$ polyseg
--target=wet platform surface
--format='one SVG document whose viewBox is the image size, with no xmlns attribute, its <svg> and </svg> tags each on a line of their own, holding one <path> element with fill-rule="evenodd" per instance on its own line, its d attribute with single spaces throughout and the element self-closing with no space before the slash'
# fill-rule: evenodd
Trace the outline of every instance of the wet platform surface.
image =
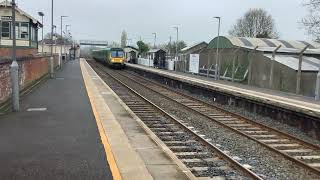
<svg viewBox="0 0 320 180">
<path fill-rule="evenodd" d="M 83 81 L 79 65 L 79 61 L 72 61 L 64 66 L 62 70 L 56 73 L 56 79 L 49 79 L 22 100 L 21 105 L 21 111 L 17 113 L 11 113 L 6 115 L 0 116 L 0 179 L 87 179 L 112 179 L 112 175 L 109 167 L 101 140 Z"/>
</svg>

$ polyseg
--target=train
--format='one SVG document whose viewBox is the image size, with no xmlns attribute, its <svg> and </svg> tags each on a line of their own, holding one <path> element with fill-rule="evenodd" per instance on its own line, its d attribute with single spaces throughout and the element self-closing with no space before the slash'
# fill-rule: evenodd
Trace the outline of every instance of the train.
<svg viewBox="0 0 320 180">
<path fill-rule="evenodd" d="M 123 49 L 121 48 L 105 48 L 107 49 L 93 50 L 91 54 L 94 60 L 98 61 L 109 66 L 114 68 L 118 68 L 123 69 L 125 66 L 125 54 Z"/>
</svg>

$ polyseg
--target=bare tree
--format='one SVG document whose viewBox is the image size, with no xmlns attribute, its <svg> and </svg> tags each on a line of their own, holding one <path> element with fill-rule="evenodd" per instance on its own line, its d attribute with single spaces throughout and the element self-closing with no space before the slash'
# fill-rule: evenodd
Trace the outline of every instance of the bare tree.
<svg viewBox="0 0 320 180">
<path fill-rule="evenodd" d="M 124 48 L 126 46 L 127 42 L 127 35 L 126 31 L 122 31 L 121 38 L 121 47 Z"/>
<path fill-rule="evenodd" d="M 308 16 L 303 19 L 302 22 L 305 28 L 308 32 L 311 35 L 317 40 L 319 41 L 320 39 L 320 0 L 308 0 L 304 5 L 308 8 L 309 12 Z"/>
<path fill-rule="evenodd" d="M 229 32 L 230 35 L 240 37 L 246 37 L 267 38 L 278 38 L 278 33 L 276 32 L 274 19 L 265 10 L 261 9 L 251 9 L 247 12 L 246 12 L 244 16 L 238 19 L 236 23 L 233 27 Z"/>
</svg>

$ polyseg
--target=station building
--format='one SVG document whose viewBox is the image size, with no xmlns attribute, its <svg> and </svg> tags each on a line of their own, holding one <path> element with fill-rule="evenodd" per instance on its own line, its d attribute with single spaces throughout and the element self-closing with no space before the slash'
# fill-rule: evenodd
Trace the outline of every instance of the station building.
<svg viewBox="0 0 320 180">
<path fill-rule="evenodd" d="M 219 36 L 219 47 L 218 46 L 218 37 L 215 38 L 209 43 L 207 51 L 202 53 L 209 57 L 207 59 L 200 59 L 200 67 L 205 67 L 214 68 L 216 60 L 216 49 L 219 48 L 219 56 L 218 60 L 220 69 L 220 73 L 221 79 L 232 80 L 232 75 L 234 81 L 259 87 L 284 91 L 294 93 L 296 92 L 299 61 L 301 51 L 307 46 L 309 47 L 303 53 L 302 57 L 300 94 L 312 97 L 315 95 L 316 78 L 320 65 L 320 44 L 316 42 L 296 41 L 289 41 L 274 39 L 253 38 L 229 37 Z M 278 46 L 282 45 L 275 54 L 273 53 Z M 273 62 L 273 73 L 271 73 L 271 66 Z"/>
<path fill-rule="evenodd" d="M 19 67 L 19 81 L 20 91 L 31 86 L 43 78 L 46 78 L 49 72 L 49 60 L 50 56 L 45 54 L 38 53 L 38 29 L 43 26 L 41 23 L 18 7 L 16 7 L 16 44 L 17 48 L 16 53 L 17 60 Z M 12 48 L 13 44 L 12 27 L 12 7 L 9 1 L 5 1 L 0 3 L 0 21 L 1 25 L 0 38 L 0 106 L 6 104 L 10 101 L 11 93 L 11 87 L 10 66 L 12 62 Z M 58 56 L 54 55 L 54 67 L 57 67 L 59 63 L 59 59 Z"/>
<path fill-rule="evenodd" d="M 38 49 L 38 29 L 42 26 L 41 23 L 31 16 L 29 15 L 18 7 L 16 7 L 16 31 L 17 57 L 24 56 L 28 56 L 37 53 Z M 11 56 L 12 38 L 12 16 L 11 3 L 8 1 L 4 1 L 0 3 L 1 30 L 0 43 L 0 57 L 6 57 Z"/>
</svg>

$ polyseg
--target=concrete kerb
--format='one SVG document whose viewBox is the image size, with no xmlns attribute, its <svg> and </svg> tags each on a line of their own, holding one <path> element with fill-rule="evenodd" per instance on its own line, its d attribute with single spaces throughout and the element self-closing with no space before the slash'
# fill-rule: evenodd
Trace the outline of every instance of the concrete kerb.
<svg viewBox="0 0 320 180">
<path fill-rule="evenodd" d="M 132 117 L 144 130 L 148 135 L 158 146 L 169 158 L 173 161 L 186 176 L 188 178 L 192 180 L 194 180 L 198 179 L 192 173 L 177 157 L 158 137 L 152 132 L 134 112 L 125 104 L 111 88 L 103 81 L 102 80 L 103 85 L 112 93 L 117 100 L 125 109 Z M 88 63 L 89 68 L 91 68 L 94 72 L 95 75 L 98 76 L 94 70 L 93 70 L 89 64 Z"/>
</svg>

